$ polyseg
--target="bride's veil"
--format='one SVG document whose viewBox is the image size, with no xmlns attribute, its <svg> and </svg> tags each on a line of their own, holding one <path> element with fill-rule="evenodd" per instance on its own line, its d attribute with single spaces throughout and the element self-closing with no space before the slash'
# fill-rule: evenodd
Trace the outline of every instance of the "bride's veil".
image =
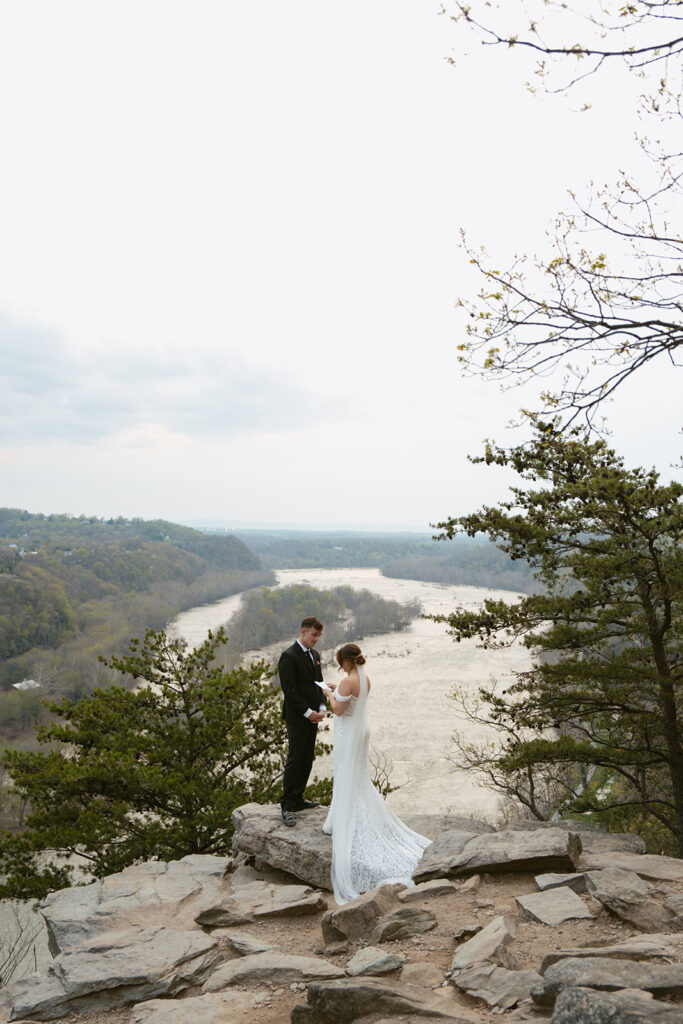
<svg viewBox="0 0 683 1024">
<path fill-rule="evenodd" d="M 364 668 L 357 666 L 360 684 L 358 697 L 352 715 L 344 724 L 348 735 L 340 764 L 335 759 L 334 798 L 326 826 L 331 824 L 333 832 L 333 847 L 331 875 L 335 899 L 338 903 L 345 903 L 355 898 L 358 894 L 353 885 L 351 853 L 361 781 L 367 769 L 369 741 L 369 731 L 366 712 L 368 688 Z"/>
</svg>

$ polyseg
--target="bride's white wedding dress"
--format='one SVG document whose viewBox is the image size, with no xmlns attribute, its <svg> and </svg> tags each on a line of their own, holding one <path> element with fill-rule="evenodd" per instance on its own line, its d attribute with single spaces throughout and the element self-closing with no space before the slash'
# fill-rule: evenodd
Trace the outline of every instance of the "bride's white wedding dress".
<svg viewBox="0 0 683 1024">
<path fill-rule="evenodd" d="M 332 802 L 322 831 L 333 836 L 332 870 L 331 875 L 335 899 L 338 904 L 343 904 L 380 885 L 396 881 L 413 886 L 412 874 L 431 841 L 408 828 L 388 807 L 371 781 L 368 759 L 370 734 L 366 714 L 368 686 L 363 667 L 357 667 L 360 683 L 359 695 L 346 697 L 335 695 L 337 701 L 348 702 L 346 713 L 335 717 L 334 734 L 334 777 Z"/>
</svg>

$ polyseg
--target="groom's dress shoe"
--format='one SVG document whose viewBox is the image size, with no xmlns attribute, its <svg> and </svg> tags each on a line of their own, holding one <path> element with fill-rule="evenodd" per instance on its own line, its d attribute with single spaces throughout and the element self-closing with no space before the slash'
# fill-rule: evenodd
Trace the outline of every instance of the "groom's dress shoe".
<svg viewBox="0 0 683 1024">
<path fill-rule="evenodd" d="M 296 820 L 293 813 L 289 809 L 282 808 L 281 813 L 284 824 L 289 827 L 292 827 L 296 825 Z"/>
<path fill-rule="evenodd" d="M 311 809 L 315 808 L 319 806 L 319 802 L 313 801 L 304 800 L 297 806 L 296 810 L 304 810 Z"/>
</svg>

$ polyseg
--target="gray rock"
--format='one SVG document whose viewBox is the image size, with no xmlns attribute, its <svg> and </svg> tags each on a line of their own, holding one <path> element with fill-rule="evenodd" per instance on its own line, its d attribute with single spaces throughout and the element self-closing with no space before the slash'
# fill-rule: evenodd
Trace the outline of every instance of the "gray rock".
<svg viewBox="0 0 683 1024">
<path fill-rule="evenodd" d="M 326 945 L 347 939 L 351 941 L 365 940 L 370 935 L 379 919 L 399 906 L 398 893 L 405 888 L 401 883 L 383 886 L 362 895 L 339 908 L 330 910 L 322 916 L 321 926 Z"/>
<path fill-rule="evenodd" d="M 658 903 L 652 898 L 652 886 L 633 872 L 614 867 L 585 873 L 587 888 L 590 895 L 618 917 L 643 931 L 654 933 L 674 931 L 677 914 Z"/>
<path fill-rule="evenodd" d="M 435 965 L 428 962 L 415 962 L 407 965 L 403 968 L 400 979 L 402 983 L 416 985 L 425 988 L 436 988 L 442 985 L 444 978 L 443 974 Z"/>
<path fill-rule="evenodd" d="M 403 939 L 429 931 L 437 925 L 437 919 L 432 912 L 423 908 L 409 905 L 403 906 L 383 917 L 378 921 L 373 931 L 371 939 L 372 943 L 380 943 L 399 939 Z"/>
<path fill-rule="evenodd" d="M 161 996 L 173 996 L 192 986 L 201 985 L 221 957 L 221 952 L 214 940 L 200 931 L 173 931 L 160 926 L 139 931 L 108 932 L 99 939 L 91 939 L 56 958 L 46 971 L 30 975 L 17 981 L 2 992 L 9 1021 L 28 1019 L 39 1021 L 56 1019 L 74 1011 L 81 1013 L 120 1006 Z"/>
<path fill-rule="evenodd" d="M 365 975 L 380 975 L 396 970 L 405 964 L 405 957 L 399 954 L 391 953 L 371 946 L 359 950 L 347 964 L 346 971 L 349 976 L 355 977 Z"/>
<path fill-rule="evenodd" d="M 585 875 L 582 873 L 560 874 L 556 873 L 549 873 L 536 876 L 535 881 L 540 891 L 546 891 L 553 888 L 564 887 L 566 886 L 576 893 L 583 893 L 587 892 Z"/>
<path fill-rule="evenodd" d="M 398 894 L 398 899 L 403 903 L 409 903 L 419 901 L 426 897 L 448 895 L 457 891 L 459 887 L 456 883 L 444 878 L 440 878 L 420 883 L 413 887 L 408 888 Z"/>
<path fill-rule="evenodd" d="M 287 872 L 311 886 L 331 890 L 330 874 L 332 845 L 331 838 L 321 831 L 328 809 L 323 807 L 296 814 L 296 827 L 288 828 L 283 824 L 279 805 L 246 804 L 233 812 L 232 820 L 234 825 L 233 849 L 253 856 L 263 863 Z M 436 836 L 445 830 L 460 826 L 465 821 L 471 833 L 485 832 L 492 827 L 476 820 L 449 815 L 405 815 L 404 820 L 409 826 L 429 838 Z"/>
<path fill-rule="evenodd" d="M 485 927 L 481 924 L 473 921 L 463 925 L 453 933 L 453 938 L 455 942 L 460 942 L 475 935 L 481 931 Z"/>
<path fill-rule="evenodd" d="M 479 834 L 492 833 L 496 831 L 495 827 L 481 820 L 469 816 L 441 814 L 407 814 L 402 816 L 405 823 L 413 830 L 433 841 L 443 832 L 458 831 L 467 832 L 471 834 Z"/>
<path fill-rule="evenodd" d="M 195 919 L 203 927 L 228 927 L 263 918 L 301 916 L 319 913 L 327 909 L 327 903 L 323 895 L 307 886 L 299 885 L 280 885 L 257 879 L 246 885 L 233 886 L 233 896 L 225 897 L 218 903 L 201 911 Z"/>
<path fill-rule="evenodd" d="M 622 852 L 612 853 L 587 853 L 581 856 L 579 867 L 581 871 L 594 870 L 600 870 L 608 868 L 617 868 L 637 873 L 640 877 L 654 881 L 683 881 L 683 859 L 651 854 L 640 855 Z"/>
<path fill-rule="evenodd" d="M 275 951 L 278 948 L 271 944 L 267 943 L 256 937 L 240 931 L 234 931 L 230 929 L 217 929 L 211 932 L 211 937 L 235 952 L 239 955 L 242 956 L 265 952 Z"/>
<path fill-rule="evenodd" d="M 467 1024 L 455 1004 L 452 991 L 426 992 L 419 987 L 385 979 L 367 978 L 348 978 L 340 981 L 314 982 L 308 986 L 307 999 L 312 1014 L 306 1017 L 293 1017 L 293 1020 L 310 1021 L 314 1024 L 324 1021 L 336 1024 L 348 1024 L 373 1014 L 385 1014 L 392 1016 L 399 1014 L 413 1015 L 410 1019 L 424 1017 L 441 1019 L 459 1024 Z"/>
<path fill-rule="evenodd" d="M 507 949 L 514 939 L 516 931 L 516 922 L 514 918 L 506 916 L 499 916 L 472 938 L 461 944 L 456 950 L 451 965 L 451 973 L 462 970 L 484 961 L 492 961 L 501 966 L 510 967 Z"/>
<path fill-rule="evenodd" d="M 284 825 L 279 805 L 247 804 L 235 810 L 231 820 L 235 828 L 233 839 L 233 849 L 255 856 L 273 867 L 286 871 L 310 885 L 331 891 L 330 871 L 331 865 L 331 837 L 321 832 L 328 808 L 321 807 L 297 815 L 296 828 L 289 828 Z"/>
<path fill-rule="evenodd" d="M 649 994 L 633 990 L 625 990 L 608 993 L 580 987 L 576 987 L 564 990 L 558 997 L 552 1019 L 551 1024 L 683 1024 L 683 1008 L 655 1000 Z"/>
<path fill-rule="evenodd" d="M 456 869 L 461 855 L 468 842 L 481 833 L 457 829 L 440 834 L 425 851 L 413 875 L 415 882 L 420 883 L 433 879 L 444 878 L 456 873 Z"/>
<path fill-rule="evenodd" d="M 266 952 L 246 956 L 225 963 L 216 970 L 204 985 L 203 992 L 216 992 L 232 985 L 238 985 L 264 983 L 282 985 L 313 980 L 341 978 L 345 976 L 345 971 L 320 958 L 291 955 L 279 952 Z"/>
<path fill-rule="evenodd" d="M 665 911 L 672 915 L 669 925 L 669 929 L 673 931 L 683 931 L 683 895 L 677 894 L 664 900 L 663 906 Z"/>
<path fill-rule="evenodd" d="M 479 874 L 473 874 L 460 885 L 460 893 L 468 895 L 474 894 L 479 889 L 481 882 L 481 878 Z"/>
<path fill-rule="evenodd" d="M 683 959 L 683 934 L 650 934 L 633 936 L 619 942 L 598 946 L 560 949 L 547 954 L 542 961 L 540 972 L 542 976 L 551 965 L 567 958 L 603 957 L 636 961 L 654 958 L 662 958 L 678 960 Z"/>
<path fill-rule="evenodd" d="M 426 852 L 412 877 L 417 881 L 423 881 L 429 878 L 465 874 L 478 870 L 493 872 L 513 871 L 517 872 L 574 871 L 581 851 L 581 840 L 577 834 L 558 828 L 543 830 L 521 831 L 507 831 L 470 837 L 465 841 L 465 833 L 448 833 L 438 838 Z M 431 852 L 437 846 L 438 859 Z M 448 848 L 449 837 L 452 837 L 452 848 Z"/>
<path fill-rule="evenodd" d="M 549 889 L 544 892 L 530 894 L 517 897 L 515 901 L 520 909 L 522 916 L 547 925 L 558 925 L 568 920 L 575 919 L 592 918 L 593 916 L 588 908 L 576 893 L 567 887 Z"/>
<path fill-rule="evenodd" d="M 178 1000 L 156 999 L 140 1003 L 131 1010 L 130 1024 L 233 1024 L 237 1020 L 246 1020 L 253 1019 L 253 1014 L 271 996 L 271 992 L 238 991 L 229 989 L 223 992 L 211 993 Z"/>
<path fill-rule="evenodd" d="M 608 958 L 569 958 L 559 961 L 548 968 L 542 978 L 541 983 L 532 990 L 532 997 L 539 1006 L 552 1006 L 561 991 L 567 988 L 578 986 L 605 991 L 634 988 L 649 992 L 658 997 L 683 995 L 683 964 L 670 965 L 650 964 Z"/>
<path fill-rule="evenodd" d="M 533 987 L 541 983 L 541 976 L 534 970 L 509 970 L 492 964 L 480 963 L 458 973 L 453 978 L 453 984 L 459 989 L 472 997 L 481 999 L 490 1006 L 506 1010 L 512 1008 L 519 1002 L 528 997 Z"/>
<path fill-rule="evenodd" d="M 506 826 L 507 830 L 531 831 L 552 828 L 560 828 L 580 834 L 584 853 L 601 853 L 613 851 L 629 852 L 637 854 L 642 854 L 646 852 L 646 845 L 642 837 L 629 833 L 611 833 L 604 828 L 578 819 L 567 819 L 555 822 L 523 821 L 510 823 Z"/>
<path fill-rule="evenodd" d="M 50 950 L 54 956 L 74 947 L 106 930 L 143 929 L 158 925 L 185 930 L 194 928 L 193 918 L 202 909 L 230 890 L 224 876 L 233 863 L 229 858 L 200 855 L 192 855 L 173 862 L 150 862 L 131 866 L 118 873 L 84 886 L 77 886 L 51 893 L 40 907 L 47 927 Z"/>
</svg>

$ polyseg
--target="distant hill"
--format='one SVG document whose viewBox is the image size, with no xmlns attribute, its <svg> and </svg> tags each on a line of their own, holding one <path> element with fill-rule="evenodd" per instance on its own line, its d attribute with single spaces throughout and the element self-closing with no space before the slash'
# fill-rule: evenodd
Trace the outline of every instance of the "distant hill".
<svg viewBox="0 0 683 1024">
<path fill-rule="evenodd" d="M 485 537 L 470 538 L 462 534 L 450 541 L 435 541 L 431 535 L 415 533 L 367 534 L 356 532 L 312 532 L 277 530 L 237 530 L 236 534 L 261 556 L 265 566 L 277 569 L 316 568 L 349 568 L 376 567 L 386 576 L 447 584 L 461 584 L 531 593 L 539 587 L 526 560 L 513 560 Z"/>
<path fill-rule="evenodd" d="M 272 581 L 272 573 L 263 569 L 261 559 L 236 536 L 214 536 L 166 521 L 118 518 L 107 520 L 83 516 L 34 514 L 4 507 L 0 511 L 0 689 L 29 676 L 40 676 L 44 684 L 60 692 L 85 690 L 102 679 L 96 656 L 117 651 L 130 636 L 142 634 L 146 628 L 160 628 L 181 609 Z"/>
</svg>

